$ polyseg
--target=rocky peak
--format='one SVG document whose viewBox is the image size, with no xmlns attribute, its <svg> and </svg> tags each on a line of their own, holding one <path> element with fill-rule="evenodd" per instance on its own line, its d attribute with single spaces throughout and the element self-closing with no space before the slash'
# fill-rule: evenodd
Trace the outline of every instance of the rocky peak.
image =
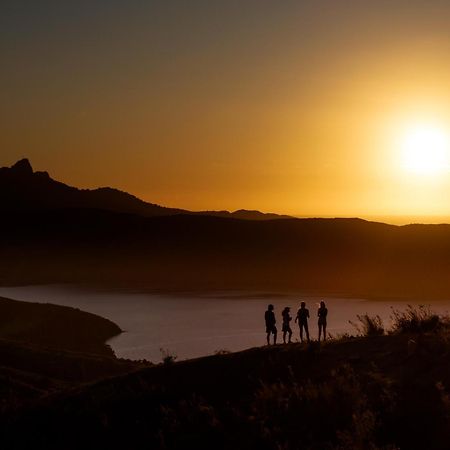
<svg viewBox="0 0 450 450">
<path fill-rule="evenodd" d="M 11 168 L 12 171 L 18 174 L 23 175 L 32 175 L 33 173 L 33 169 L 28 159 L 24 158 L 15 163 Z"/>
</svg>

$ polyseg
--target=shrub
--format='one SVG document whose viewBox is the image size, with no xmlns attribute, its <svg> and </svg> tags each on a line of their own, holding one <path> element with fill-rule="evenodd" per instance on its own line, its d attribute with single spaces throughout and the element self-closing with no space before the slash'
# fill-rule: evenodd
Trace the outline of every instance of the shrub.
<svg viewBox="0 0 450 450">
<path fill-rule="evenodd" d="M 259 425 L 259 434 L 261 438 L 261 447 L 291 449 L 306 448 L 337 449 L 342 450 L 355 449 L 374 450 L 380 448 L 375 444 L 377 427 L 378 408 L 369 401 L 366 383 L 362 384 L 360 379 L 351 367 L 344 365 L 331 372 L 331 377 L 326 381 L 316 383 L 309 381 L 298 382 L 295 378 L 287 381 L 268 384 L 263 383 L 261 388 L 255 394 L 252 417 L 255 424 Z M 375 396 L 378 400 L 381 396 Z"/>
<path fill-rule="evenodd" d="M 147 448 L 164 448 L 168 449 L 187 448 L 197 448 L 201 449 L 212 448 L 216 448 L 217 444 L 224 441 L 225 437 L 223 433 L 221 424 L 214 407 L 204 399 L 194 394 L 186 399 L 181 399 L 173 404 L 169 405 L 161 405 L 158 428 L 159 446 L 150 446 Z"/>
<path fill-rule="evenodd" d="M 350 324 L 355 327 L 359 335 L 366 336 L 366 337 L 383 335 L 385 331 L 384 327 L 383 322 L 380 316 L 378 315 L 372 317 L 367 314 L 357 315 L 358 323 L 353 322 L 349 321 Z"/>
<path fill-rule="evenodd" d="M 231 350 L 225 349 L 218 349 L 214 351 L 214 355 L 224 355 L 232 353 L 229 351 Z"/>
<path fill-rule="evenodd" d="M 397 333 L 419 333 L 435 331 L 449 326 L 449 318 L 446 316 L 440 316 L 432 311 L 428 306 L 422 305 L 416 306 L 408 305 L 405 311 L 400 311 L 393 308 L 391 318 L 393 323 L 392 326 L 392 332 Z"/>
<path fill-rule="evenodd" d="M 170 365 L 174 363 L 176 361 L 177 357 L 177 356 L 166 349 L 160 348 L 160 350 L 162 357 L 162 361 L 164 365 Z"/>
</svg>

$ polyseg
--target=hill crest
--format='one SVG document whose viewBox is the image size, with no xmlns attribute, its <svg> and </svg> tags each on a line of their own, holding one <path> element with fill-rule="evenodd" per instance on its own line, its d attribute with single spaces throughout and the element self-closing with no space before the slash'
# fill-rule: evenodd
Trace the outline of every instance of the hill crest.
<svg viewBox="0 0 450 450">
<path fill-rule="evenodd" d="M 229 218 L 236 218 L 246 220 L 270 220 L 290 217 L 271 213 L 263 213 L 259 211 L 241 209 L 233 212 L 227 211 L 190 211 L 185 209 L 165 207 L 157 204 L 146 202 L 131 194 L 111 187 L 101 187 L 94 189 L 80 189 L 55 180 L 46 172 L 34 171 L 30 161 L 25 158 L 18 161 L 10 167 L 0 167 L 0 209 L 4 211 L 33 211 L 43 209 L 77 208 L 100 209 L 122 213 L 135 214 L 147 217 L 168 216 L 181 214 L 196 215 L 206 215 Z"/>
</svg>

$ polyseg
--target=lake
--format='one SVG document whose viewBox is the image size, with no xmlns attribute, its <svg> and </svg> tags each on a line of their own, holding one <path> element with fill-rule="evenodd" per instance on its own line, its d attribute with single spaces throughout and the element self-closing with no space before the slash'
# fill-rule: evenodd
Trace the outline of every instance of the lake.
<svg viewBox="0 0 450 450">
<path fill-rule="evenodd" d="M 404 309 L 408 303 L 403 301 L 378 301 L 349 298 L 324 298 L 295 295 L 279 295 L 263 293 L 222 292 L 195 294 L 159 294 L 121 290 L 113 291 L 73 286 L 52 286 L 0 287 L 0 296 L 25 301 L 56 304 L 74 307 L 108 318 L 120 326 L 126 332 L 108 341 L 118 357 L 134 359 L 145 359 L 159 363 L 163 351 L 176 355 L 179 360 L 209 355 L 219 350 L 236 351 L 265 344 L 264 314 L 268 303 L 274 303 L 279 333 L 279 342 L 281 342 L 281 310 L 286 306 L 291 306 L 293 317 L 302 299 L 306 302 L 311 314 L 310 327 L 311 338 L 317 339 L 316 309 L 320 300 L 324 300 L 328 308 L 328 332 L 334 335 L 348 332 L 355 333 L 355 329 L 348 320 L 356 321 L 356 314 L 380 315 L 387 326 L 390 322 L 391 308 Z M 444 314 L 450 309 L 450 301 L 424 302 L 435 311 Z M 299 339 L 298 327 L 293 324 L 294 341 Z"/>
</svg>

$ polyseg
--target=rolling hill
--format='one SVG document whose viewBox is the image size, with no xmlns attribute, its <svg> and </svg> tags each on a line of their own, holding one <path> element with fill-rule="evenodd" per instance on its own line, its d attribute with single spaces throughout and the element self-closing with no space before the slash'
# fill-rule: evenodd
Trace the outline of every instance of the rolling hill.
<svg viewBox="0 0 450 450">
<path fill-rule="evenodd" d="M 418 225 L 396 226 L 355 219 L 307 219 L 247 220 L 171 210 L 147 204 L 127 194 L 112 191 L 112 197 L 125 199 L 121 208 L 116 200 L 109 202 L 102 198 L 104 191 L 82 191 L 51 180 L 47 175 L 33 172 L 27 161 L 22 161 L 14 166 L 0 171 L 0 204 L 3 212 L 0 224 L 0 285 L 65 282 L 103 284 L 167 290 L 244 289 L 291 291 L 333 295 L 420 298 L 450 296 L 450 225 Z"/>
<path fill-rule="evenodd" d="M 448 329 L 420 332 L 356 338 L 348 337 L 322 345 L 291 344 L 252 349 L 239 353 L 217 355 L 173 364 L 150 367 L 73 388 L 56 391 L 11 415 L 0 415 L 0 443 L 4 449 L 28 448 L 57 449 L 206 449 L 252 449 L 275 450 L 280 449 L 319 450 L 445 450 L 450 438 L 449 416 L 450 354 Z"/>
<path fill-rule="evenodd" d="M 324 294 L 393 297 L 445 297 L 450 295 L 450 226 L 416 225 L 399 227 L 353 219 L 297 219 L 266 221 L 250 221 L 202 216 L 181 215 L 151 218 L 89 209 L 69 209 L 10 214 L 0 222 L 0 281 L 3 285 L 58 282 L 89 283 L 168 290 L 243 289 L 297 291 Z"/>
<path fill-rule="evenodd" d="M 222 211 L 202 211 L 196 212 L 175 208 L 169 208 L 146 202 L 128 193 L 108 187 L 104 187 L 96 189 L 79 189 L 52 179 L 47 172 L 34 172 L 30 162 L 26 159 L 22 159 L 10 167 L 0 168 L 0 210 L 4 212 L 17 211 L 33 211 L 66 208 L 91 208 L 123 213 L 137 214 L 148 217 L 165 216 L 180 214 L 193 214 L 252 220 L 267 220 L 288 217 L 275 214 L 267 214 L 256 211 L 239 210 L 234 212 Z"/>
<path fill-rule="evenodd" d="M 87 353 L 106 356 L 114 356 L 110 347 L 104 344 L 109 339 L 119 334 L 123 331 L 114 323 L 101 317 L 73 308 L 56 305 L 16 301 L 0 297 L 0 339 L 23 343 L 29 343 L 50 349 Z"/>
<path fill-rule="evenodd" d="M 127 373 L 145 365 L 132 361 L 117 359 L 106 341 L 122 332 L 118 326 L 107 319 L 76 309 L 57 305 L 32 303 L 0 298 L 0 424 L 5 424 L 5 415 L 11 418 L 11 413 L 53 393 L 62 391 L 86 383 L 112 376 Z"/>
</svg>

